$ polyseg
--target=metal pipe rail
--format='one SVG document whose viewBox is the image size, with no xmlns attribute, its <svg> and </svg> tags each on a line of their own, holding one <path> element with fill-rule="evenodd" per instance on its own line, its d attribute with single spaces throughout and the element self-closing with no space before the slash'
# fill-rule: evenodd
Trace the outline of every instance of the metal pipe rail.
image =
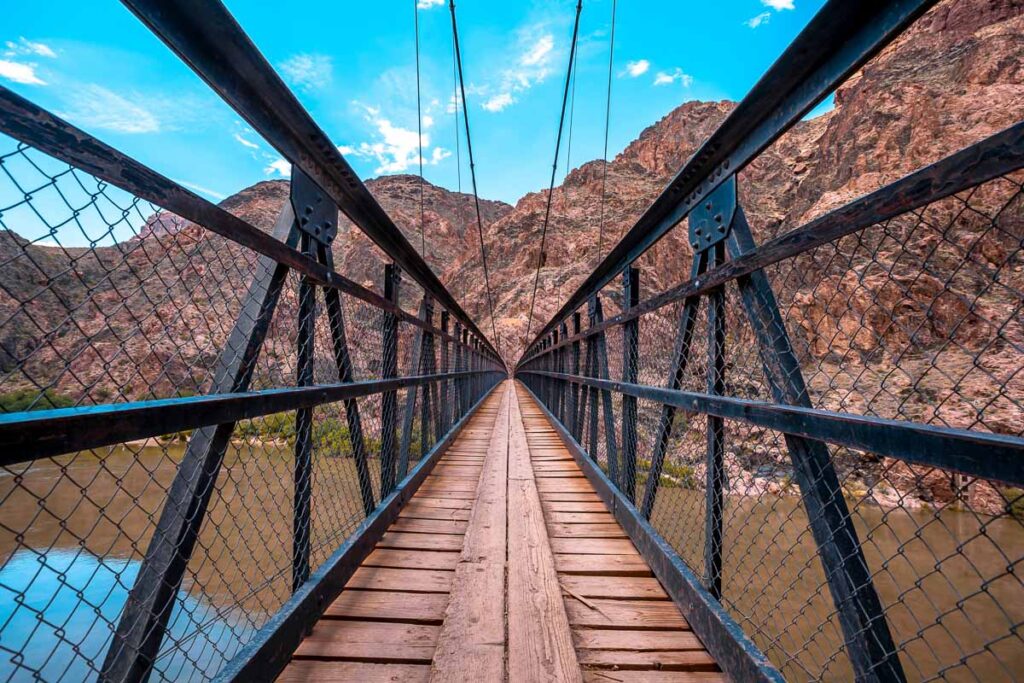
<svg viewBox="0 0 1024 683">
<path fill-rule="evenodd" d="M 793 229 L 757 245 L 738 198 L 738 173 L 833 89 L 902 33 L 932 2 L 828 3 L 682 169 L 659 197 L 523 351 L 514 371 L 557 423 L 561 436 L 724 671 L 744 680 L 764 656 L 788 678 L 904 681 L 959 673 L 984 679 L 1012 676 L 1024 646 L 1018 629 L 1024 614 L 1006 606 L 1024 601 L 1024 584 L 1015 575 L 1024 536 L 1024 400 L 1012 369 L 1024 366 L 1024 344 L 1018 331 L 1024 296 L 1017 273 L 1024 251 L 1016 226 L 1024 200 L 1024 121 Z M 662 292 L 640 297 L 646 253 L 685 218 L 693 259 L 690 276 Z M 734 624 L 750 639 L 742 648 L 728 634 Z M 614 316 L 603 315 L 608 300 L 618 308 Z M 981 603 L 996 607 L 980 618 Z"/>
</svg>

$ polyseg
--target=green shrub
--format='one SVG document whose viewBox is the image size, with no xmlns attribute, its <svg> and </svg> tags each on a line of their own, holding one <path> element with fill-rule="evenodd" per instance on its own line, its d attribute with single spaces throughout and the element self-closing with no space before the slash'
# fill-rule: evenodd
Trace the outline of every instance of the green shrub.
<svg viewBox="0 0 1024 683">
<path fill-rule="evenodd" d="M 41 393 L 35 389 L 22 389 L 0 394 L 0 411 L 5 413 L 51 409 L 69 407 L 74 405 L 74 400 L 68 396 L 60 394 L 51 388 Z"/>
</svg>

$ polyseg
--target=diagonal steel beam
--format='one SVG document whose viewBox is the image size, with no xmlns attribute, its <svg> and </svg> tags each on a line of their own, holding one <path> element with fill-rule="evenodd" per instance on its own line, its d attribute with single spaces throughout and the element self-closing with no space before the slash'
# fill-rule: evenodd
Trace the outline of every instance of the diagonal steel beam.
<svg viewBox="0 0 1024 683">
<path fill-rule="evenodd" d="M 190 438 L 185 454 L 172 483 L 158 523 L 118 623 L 100 673 L 102 682 L 143 681 L 149 677 L 165 634 L 167 625 L 206 513 L 235 422 L 197 429 Z M 254 277 L 226 346 L 219 359 L 211 393 L 234 393 L 246 390 L 280 296 L 289 268 L 264 255 L 258 261 Z M 294 248 L 298 236 L 291 204 L 285 203 L 272 235 Z"/>
</svg>

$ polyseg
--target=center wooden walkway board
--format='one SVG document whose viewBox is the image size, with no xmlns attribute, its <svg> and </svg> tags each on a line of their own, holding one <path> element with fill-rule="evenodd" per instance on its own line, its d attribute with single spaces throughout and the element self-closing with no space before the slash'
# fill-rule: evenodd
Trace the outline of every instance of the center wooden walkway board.
<svg viewBox="0 0 1024 683">
<path fill-rule="evenodd" d="M 599 683 L 719 682 L 727 680 L 616 521 L 606 509 L 553 428 L 525 388 L 517 383 L 516 389 L 532 467 L 546 522 L 546 526 L 577 656 L 585 681 Z"/>
<path fill-rule="evenodd" d="M 279 680 L 324 683 L 366 681 L 460 683 L 482 681 L 690 682 L 711 683 L 726 680 L 616 522 L 611 517 L 530 395 L 516 383 L 507 382 L 493 392 L 467 424 L 376 547 L 299 647 Z"/>
</svg>

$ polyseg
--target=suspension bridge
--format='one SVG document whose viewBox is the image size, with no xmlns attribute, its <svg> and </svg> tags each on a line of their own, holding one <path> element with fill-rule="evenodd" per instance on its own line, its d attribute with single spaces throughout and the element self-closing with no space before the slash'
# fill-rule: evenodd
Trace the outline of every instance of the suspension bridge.
<svg viewBox="0 0 1024 683">
<path fill-rule="evenodd" d="M 828 2 L 549 320 L 532 324 L 553 192 L 541 227 L 527 344 L 520 356 L 498 338 L 479 201 L 475 220 L 486 284 L 487 321 L 473 320 L 416 250 L 220 1 L 123 0 L 137 17 L 293 166 L 287 199 L 270 233 L 212 203 L 12 91 L 0 87 L 0 131 L 16 145 L 0 152 L 0 173 L 18 192 L 0 211 L 5 231 L 18 212 L 35 212 L 41 192 L 58 192 L 68 215 L 49 223 L 55 237 L 95 210 L 109 229 L 147 218 L 131 240 L 53 250 L 7 234 L 0 268 L 29 284 L 16 291 L 5 278 L 0 306 L 0 387 L 19 396 L 0 411 L 4 561 L 0 675 L 7 680 L 560 681 L 1015 680 L 1024 673 L 1024 532 L 1024 332 L 1024 121 L 760 243 L 743 210 L 742 171 L 835 89 L 892 44 L 937 3 L 930 0 Z M 883 284 L 858 281 L 870 300 L 889 290 L 925 311 L 884 321 L 903 335 L 878 359 L 835 350 L 826 362 L 808 351 L 807 332 L 822 326 L 791 303 L 807 279 L 855 271 L 854 252 L 883 265 Z M 334 265 L 342 215 L 373 243 L 376 282 L 357 281 Z M 682 233 L 693 263 L 664 291 L 645 292 L 645 257 Z M 897 479 L 949 493 L 923 508 L 889 495 Z M 557 139 L 561 142 L 582 4 L 578 3 Z M 939 304 L 959 310 L 954 324 L 921 330 Z M 982 393 L 966 392 L 960 367 L 987 377 Z M 461 86 L 463 56 L 452 2 L 454 62 Z M 944 373 L 943 389 L 920 399 L 927 373 Z M 947 242 L 960 258 L 932 259 L 935 241 Z M 64 405 L 53 389 L 78 382 L 78 394 Z M 461 108 L 472 169 L 469 112 L 462 87 Z M 852 336 L 872 334 L 859 309 Z"/>
</svg>

